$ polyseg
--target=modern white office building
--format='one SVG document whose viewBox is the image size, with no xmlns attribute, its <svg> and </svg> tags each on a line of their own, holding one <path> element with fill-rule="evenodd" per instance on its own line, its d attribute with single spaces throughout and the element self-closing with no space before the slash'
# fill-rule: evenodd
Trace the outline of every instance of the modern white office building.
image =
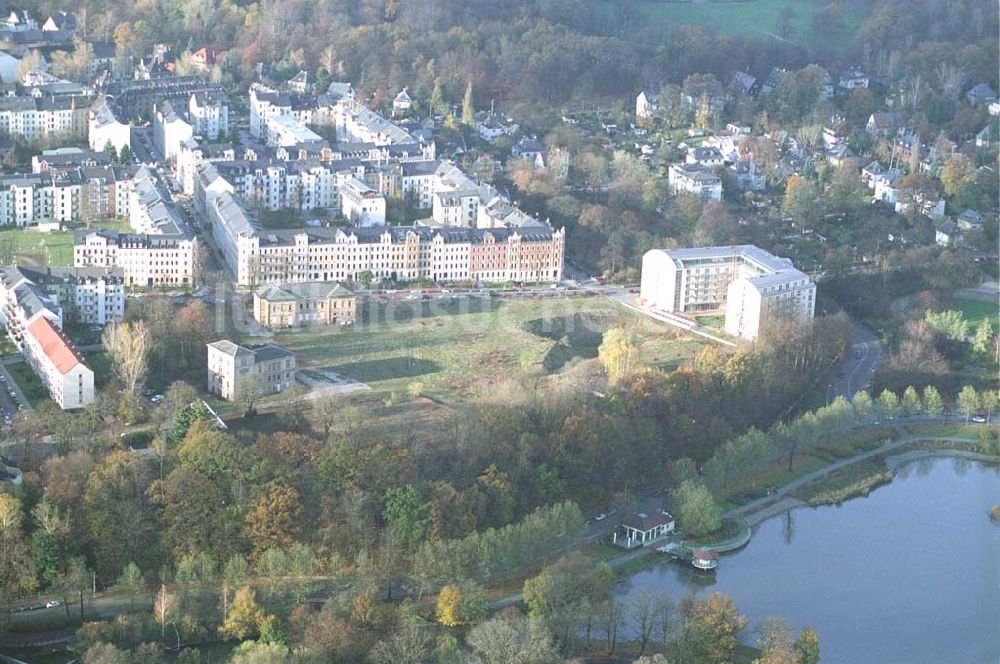
<svg viewBox="0 0 1000 664">
<path fill-rule="evenodd" d="M 806 274 L 794 268 L 790 260 L 775 256 L 753 245 L 650 250 L 643 256 L 640 295 L 645 307 L 653 311 L 684 314 L 693 314 L 717 311 L 725 311 L 725 331 L 732 336 L 753 340 L 771 325 L 792 321 L 809 322 L 814 317 L 816 285 Z"/>
</svg>

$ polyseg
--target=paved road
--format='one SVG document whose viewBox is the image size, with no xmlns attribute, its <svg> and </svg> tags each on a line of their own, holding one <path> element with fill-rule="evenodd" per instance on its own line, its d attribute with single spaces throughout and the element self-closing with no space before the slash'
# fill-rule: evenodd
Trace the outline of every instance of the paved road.
<svg viewBox="0 0 1000 664">
<path fill-rule="evenodd" d="M 827 392 L 828 402 L 837 396 L 843 396 L 848 399 L 852 399 L 854 394 L 870 386 L 872 373 L 875 367 L 881 359 L 883 354 L 882 346 L 877 335 L 871 330 L 856 321 L 853 325 L 852 338 L 852 344 L 847 357 L 834 368 Z"/>
</svg>

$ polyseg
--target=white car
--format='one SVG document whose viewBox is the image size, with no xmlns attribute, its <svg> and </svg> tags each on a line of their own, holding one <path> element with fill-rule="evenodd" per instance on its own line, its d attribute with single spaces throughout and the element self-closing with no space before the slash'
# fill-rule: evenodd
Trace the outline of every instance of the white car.
<svg viewBox="0 0 1000 664">
<path fill-rule="evenodd" d="M 599 522 L 605 520 L 608 516 L 607 514 L 603 513 L 602 513 L 593 518 L 595 521 Z"/>
<path fill-rule="evenodd" d="M 46 603 L 45 607 L 48 608 L 55 608 L 60 606 L 60 602 L 55 600 L 51 600 Z"/>
<path fill-rule="evenodd" d="M 984 416 L 980 415 L 974 415 L 971 419 L 972 422 L 977 423 L 986 423 L 986 419 Z"/>
</svg>

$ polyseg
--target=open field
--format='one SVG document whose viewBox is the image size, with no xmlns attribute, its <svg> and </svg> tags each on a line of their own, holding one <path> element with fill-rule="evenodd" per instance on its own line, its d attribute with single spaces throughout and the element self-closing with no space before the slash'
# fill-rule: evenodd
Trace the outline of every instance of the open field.
<svg viewBox="0 0 1000 664">
<path fill-rule="evenodd" d="M 793 3 L 782 0 L 753 0 L 690 2 L 677 2 L 646 0 L 636 4 L 649 18 L 676 24 L 701 25 L 724 34 L 761 38 L 770 36 L 776 38 L 780 15 L 783 9 L 790 6 L 794 9 L 795 15 L 790 22 L 788 40 L 802 44 L 808 47 L 819 44 L 833 46 L 851 43 L 850 36 L 865 17 L 847 5 L 842 5 L 845 28 L 840 34 L 815 34 L 812 29 L 813 15 L 830 3 L 823 0 L 803 0 Z M 602 3 L 612 12 L 611 3 Z"/>
<path fill-rule="evenodd" d="M 412 384 L 419 383 L 421 395 L 447 400 L 483 396 L 491 387 L 526 371 L 555 374 L 573 360 L 595 358 L 604 331 L 613 327 L 626 327 L 636 336 L 639 363 L 668 369 L 676 367 L 702 349 L 706 342 L 683 336 L 664 325 L 645 319 L 603 298 L 533 299 L 403 301 L 373 306 L 355 327 L 343 329 L 309 329 L 279 333 L 273 341 L 297 351 L 300 368 L 329 370 L 368 384 L 374 391 L 407 392 Z"/>
<path fill-rule="evenodd" d="M 72 233 L 66 231 L 45 233 L 31 230 L 19 229 L 5 229 L 0 232 L 0 244 L 13 240 L 13 253 L 17 263 L 29 266 L 43 265 L 60 266 L 71 266 L 73 261 L 73 238 Z"/>
<path fill-rule="evenodd" d="M 969 322 L 970 328 L 974 329 L 982 320 L 989 319 L 996 323 L 1000 313 L 1000 305 L 994 302 L 966 299 L 955 299 L 953 308 L 962 312 L 965 320 Z"/>
</svg>

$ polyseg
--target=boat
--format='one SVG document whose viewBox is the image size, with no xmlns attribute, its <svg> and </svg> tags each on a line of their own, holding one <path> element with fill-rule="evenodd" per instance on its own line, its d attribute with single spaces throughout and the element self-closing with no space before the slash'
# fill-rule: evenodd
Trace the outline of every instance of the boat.
<svg viewBox="0 0 1000 664">
<path fill-rule="evenodd" d="M 714 551 L 702 549 L 694 549 L 692 553 L 691 563 L 696 569 L 704 571 L 711 571 L 718 567 L 718 553 Z"/>
</svg>

